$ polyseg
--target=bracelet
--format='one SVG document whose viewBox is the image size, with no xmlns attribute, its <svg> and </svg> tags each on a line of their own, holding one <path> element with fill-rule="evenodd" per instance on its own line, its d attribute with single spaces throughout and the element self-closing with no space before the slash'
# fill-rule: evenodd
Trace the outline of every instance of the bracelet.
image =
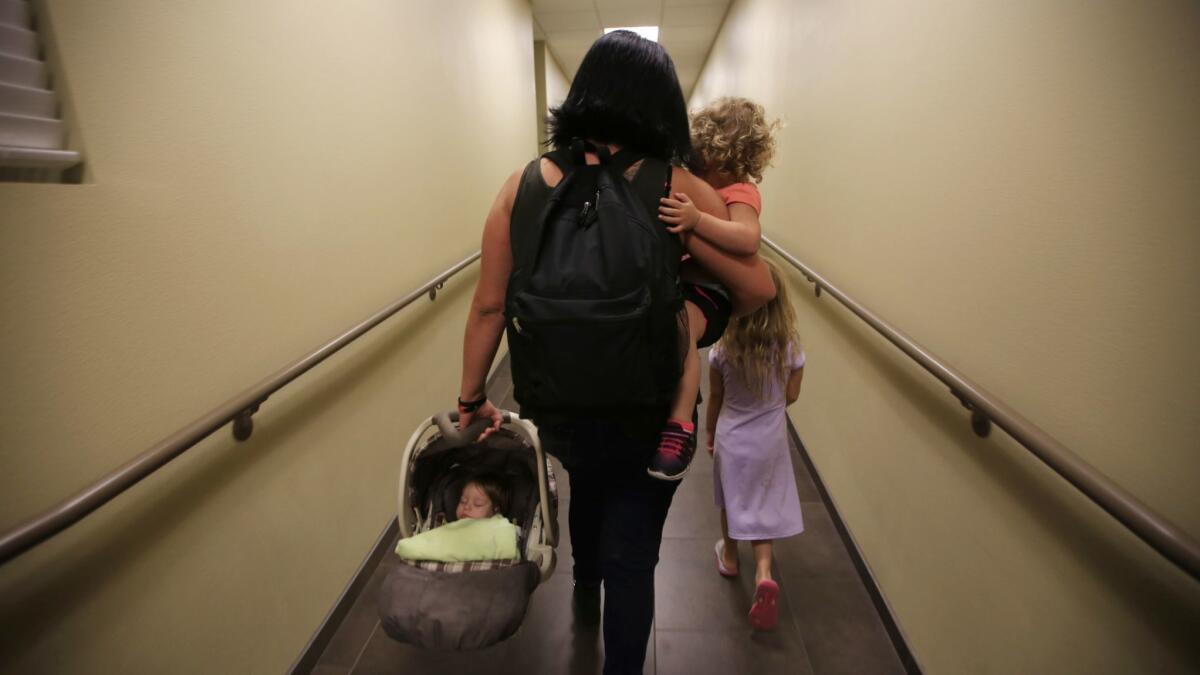
<svg viewBox="0 0 1200 675">
<path fill-rule="evenodd" d="M 461 412 L 468 413 L 475 413 L 482 405 L 488 401 L 486 394 L 479 399 L 474 401 L 463 401 L 460 396 L 458 399 L 458 406 Z"/>
</svg>

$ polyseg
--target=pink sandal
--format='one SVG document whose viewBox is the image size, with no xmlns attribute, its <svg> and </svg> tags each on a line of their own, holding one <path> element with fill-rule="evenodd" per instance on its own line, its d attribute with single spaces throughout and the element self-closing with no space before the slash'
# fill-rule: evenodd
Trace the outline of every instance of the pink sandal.
<svg viewBox="0 0 1200 675">
<path fill-rule="evenodd" d="M 777 583 L 768 579 L 759 583 L 756 589 L 752 606 L 749 612 L 749 621 L 752 627 L 759 630 L 771 630 L 775 628 L 778 622 L 778 610 L 777 601 L 780 589 Z"/>
<path fill-rule="evenodd" d="M 722 576 L 728 578 L 732 578 L 738 576 L 738 571 L 735 569 L 731 570 L 723 564 L 724 552 L 724 540 L 722 539 L 717 541 L 715 547 L 717 572 Z"/>
</svg>

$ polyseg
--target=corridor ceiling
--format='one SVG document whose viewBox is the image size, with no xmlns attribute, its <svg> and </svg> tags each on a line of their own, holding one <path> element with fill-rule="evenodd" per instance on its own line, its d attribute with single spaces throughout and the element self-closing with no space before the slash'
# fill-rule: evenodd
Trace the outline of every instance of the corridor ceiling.
<svg viewBox="0 0 1200 675">
<path fill-rule="evenodd" d="M 532 0 L 535 40 L 543 40 L 569 79 L 573 77 L 588 48 L 606 27 L 660 26 L 659 41 L 672 56 L 685 95 L 690 94 L 728 9 L 729 0 Z"/>
</svg>

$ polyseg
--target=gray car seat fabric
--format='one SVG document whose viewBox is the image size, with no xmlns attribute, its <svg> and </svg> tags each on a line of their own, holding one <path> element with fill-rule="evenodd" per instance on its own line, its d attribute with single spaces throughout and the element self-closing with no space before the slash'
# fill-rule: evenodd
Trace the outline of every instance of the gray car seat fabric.
<svg viewBox="0 0 1200 675">
<path fill-rule="evenodd" d="M 538 584 L 539 570 L 533 563 L 525 562 L 507 568 L 452 573 L 431 571 L 400 563 L 390 572 L 384 581 L 380 597 L 380 615 L 385 632 L 393 639 L 429 649 L 461 651 L 478 649 L 492 645 L 513 635 L 522 624 L 531 594 Z"/>
<path fill-rule="evenodd" d="M 480 471 L 501 475 L 509 489 L 509 504 L 504 515 L 519 526 L 520 561 L 480 561 L 449 563 L 430 561 L 398 561 L 380 587 L 379 612 L 383 628 L 392 639 L 428 649 L 454 651 L 481 649 L 513 636 L 525 617 L 530 596 L 542 579 L 552 573 L 554 564 L 553 542 L 557 541 L 557 494 L 550 466 L 545 466 L 549 523 L 544 522 L 540 508 L 539 454 L 523 436 L 504 427 L 482 442 L 458 446 L 452 440 L 436 434 L 410 456 L 407 478 L 402 478 L 401 492 L 405 499 L 401 508 L 414 517 L 414 532 L 423 532 L 455 519 L 455 512 L 464 483 Z"/>
</svg>

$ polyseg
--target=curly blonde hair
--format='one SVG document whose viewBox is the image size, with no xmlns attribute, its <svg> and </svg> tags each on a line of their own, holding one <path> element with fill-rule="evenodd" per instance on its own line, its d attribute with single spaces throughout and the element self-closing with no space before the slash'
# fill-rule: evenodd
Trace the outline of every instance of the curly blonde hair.
<svg viewBox="0 0 1200 675">
<path fill-rule="evenodd" d="M 774 132 L 782 126 L 779 120 L 768 121 L 761 105 L 742 97 L 722 97 L 691 115 L 692 144 L 705 170 L 728 173 L 738 182 L 761 182 L 763 171 L 769 166 L 775 151 Z"/>
</svg>

